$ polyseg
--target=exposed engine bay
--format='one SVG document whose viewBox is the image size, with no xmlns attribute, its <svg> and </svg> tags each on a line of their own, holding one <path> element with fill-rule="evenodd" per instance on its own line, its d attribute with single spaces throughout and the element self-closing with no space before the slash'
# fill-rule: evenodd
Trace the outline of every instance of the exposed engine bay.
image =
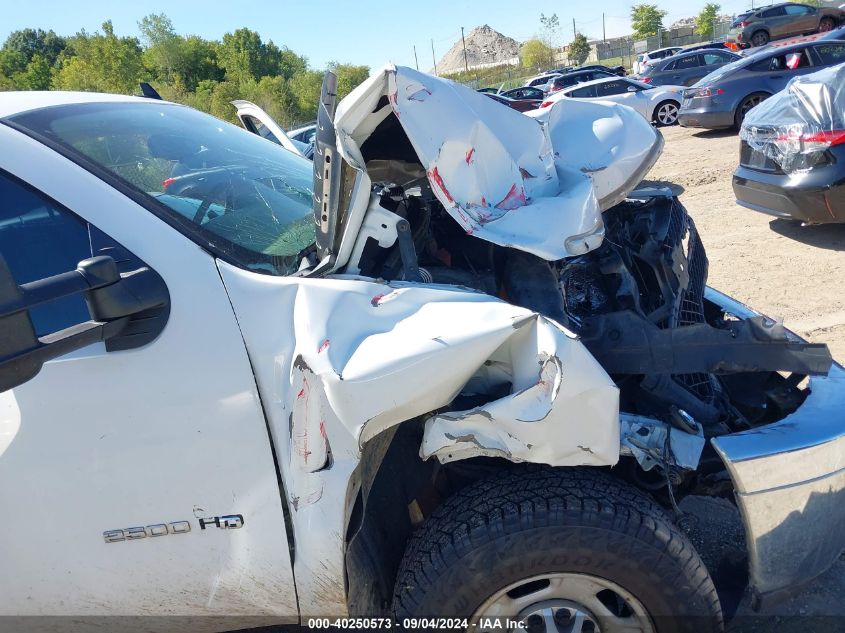
<svg viewBox="0 0 845 633">
<path fill-rule="evenodd" d="M 645 472 L 656 464 L 669 469 L 659 453 L 666 448 L 658 439 L 670 427 L 697 439 L 685 470 L 695 470 L 706 438 L 721 436 L 781 420 L 798 409 L 807 395 L 806 377 L 827 374 L 833 361 L 825 345 L 802 342 L 777 322 L 758 315 L 742 319 L 730 315 L 706 298 L 708 261 L 694 222 L 680 201 L 667 190 L 635 189 L 662 152 L 661 134 L 627 107 L 564 100 L 536 120 L 518 113 L 489 110 L 500 106 L 464 88 L 408 70 L 387 68 L 383 76 L 376 75 L 346 100 L 353 104 L 335 115 L 331 91 L 324 88 L 314 163 L 318 253 L 338 272 L 391 281 L 460 285 L 494 296 L 549 317 L 577 335 L 620 389 L 620 407 L 626 432 L 639 434 L 628 447 Z M 675 465 L 686 449 L 673 446 Z M 501 118 L 501 127 L 485 127 L 492 118 Z M 354 234 L 353 246 L 340 238 Z"/>
<path fill-rule="evenodd" d="M 407 190 L 393 182 L 375 184 L 383 223 L 395 216 L 397 239 L 385 249 L 375 237 L 368 237 L 352 270 L 367 277 L 465 286 L 499 297 L 552 318 L 580 336 L 587 347 L 620 386 L 622 411 L 655 417 L 694 434 L 701 422 L 706 436 L 721 435 L 776 421 L 799 408 L 805 394 L 800 387 L 806 375 L 825 373 L 831 361 L 824 346 L 794 341 L 782 325 L 763 318 L 741 322 L 729 317 L 704 299 L 708 260 L 694 224 L 679 199 L 660 193 L 644 200 L 629 199 L 604 212 L 606 232 L 602 246 L 587 254 L 551 263 L 519 250 L 498 246 L 466 234 L 447 214 L 424 181 Z"/>
</svg>

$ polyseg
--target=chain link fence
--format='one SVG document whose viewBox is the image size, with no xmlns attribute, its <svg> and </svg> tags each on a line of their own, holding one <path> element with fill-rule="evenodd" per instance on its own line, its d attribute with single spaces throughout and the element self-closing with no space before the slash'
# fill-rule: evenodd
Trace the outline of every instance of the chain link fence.
<svg viewBox="0 0 845 633">
<path fill-rule="evenodd" d="M 634 40 L 632 36 L 591 42 L 591 51 L 585 63 L 599 63 L 609 66 L 623 65 L 630 72 L 637 55 L 643 52 L 671 46 L 687 46 L 712 41 L 724 41 L 730 29 L 731 19 L 714 22 L 711 33 L 704 35 L 698 34 L 693 26 L 687 26 L 664 30 L 657 35 L 641 40 Z M 532 77 L 540 74 L 549 69 L 536 69 L 523 67 L 516 58 L 509 64 L 485 64 L 472 68 L 468 71 L 445 76 L 475 89 L 488 87 L 499 88 L 503 91 L 522 86 Z M 574 62 L 569 59 L 565 46 L 555 57 L 555 67 L 574 66 Z"/>
</svg>

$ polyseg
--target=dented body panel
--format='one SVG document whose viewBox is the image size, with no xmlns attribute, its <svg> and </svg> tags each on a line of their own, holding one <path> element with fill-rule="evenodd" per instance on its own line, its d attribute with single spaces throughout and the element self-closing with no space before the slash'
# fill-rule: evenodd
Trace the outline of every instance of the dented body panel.
<svg viewBox="0 0 845 633">
<path fill-rule="evenodd" d="M 293 566 L 303 615 L 338 614 L 346 611 L 343 578 L 344 536 L 353 499 L 360 484 L 356 472 L 362 445 L 380 433 L 409 419 L 428 417 L 420 456 L 445 461 L 483 455 L 562 466 L 616 464 L 619 452 L 618 391 L 612 381 L 574 336 L 543 317 L 483 294 L 454 287 L 380 283 L 353 277 L 315 280 L 274 277 L 247 272 L 220 262 L 219 268 L 240 325 L 274 441 L 290 510 L 297 553 Z M 510 394 L 470 411 L 451 411 L 449 405 L 460 393 L 483 394 L 509 382 Z"/>
<path fill-rule="evenodd" d="M 368 160 L 365 143 L 389 116 L 396 117 L 423 168 L 434 193 L 449 213 L 467 233 L 502 246 L 510 246 L 552 260 L 589 251 L 600 243 L 602 231 L 601 212 L 589 175 L 567 163 L 555 161 L 555 150 L 543 129 L 533 120 L 466 87 L 402 67 L 387 66 L 353 91 L 339 106 L 335 120 L 341 154 L 354 166 L 364 169 Z"/>
</svg>

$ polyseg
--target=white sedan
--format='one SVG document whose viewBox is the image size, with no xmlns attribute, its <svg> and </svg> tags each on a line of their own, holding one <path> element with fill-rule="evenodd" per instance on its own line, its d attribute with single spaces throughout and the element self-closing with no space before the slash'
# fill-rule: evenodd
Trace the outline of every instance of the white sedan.
<svg viewBox="0 0 845 633">
<path fill-rule="evenodd" d="M 684 87 L 680 86 L 654 86 L 629 78 L 607 77 L 578 84 L 551 95 L 541 104 L 541 110 L 549 107 L 562 98 L 576 98 L 592 100 L 610 101 L 632 107 L 648 120 L 660 126 L 676 125 Z"/>
</svg>

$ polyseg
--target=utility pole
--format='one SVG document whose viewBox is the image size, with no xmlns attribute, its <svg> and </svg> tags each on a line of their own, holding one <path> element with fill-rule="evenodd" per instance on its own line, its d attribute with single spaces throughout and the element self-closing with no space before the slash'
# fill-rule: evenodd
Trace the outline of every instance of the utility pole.
<svg viewBox="0 0 845 633">
<path fill-rule="evenodd" d="M 417 55 L 416 46 L 414 45 L 413 47 L 415 59 L 415 62 L 416 70 L 419 71 L 419 68 Z"/>
<path fill-rule="evenodd" d="M 603 11 L 602 15 L 602 19 L 603 37 L 603 42 L 606 42 L 606 37 L 605 18 L 605 14 Z"/>
<path fill-rule="evenodd" d="M 465 63 L 465 72 L 469 73 L 468 72 L 468 65 L 467 56 L 466 45 L 464 35 L 464 27 L 461 27 L 462 37 L 463 47 L 463 51 Z"/>
<path fill-rule="evenodd" d="M 573 29 L 573 39 L 575 38 L 577 34 L 576 31 L 575 19 L 573 17 L 572 21 Z"/>
<path fill-rule="evenodd" d="M 436 60 L 435 55 L 433 41 L 433 37 L 431 40 L 431 48 L 434 71 L 435 76 L 437 76 Z"/>
</svg>

